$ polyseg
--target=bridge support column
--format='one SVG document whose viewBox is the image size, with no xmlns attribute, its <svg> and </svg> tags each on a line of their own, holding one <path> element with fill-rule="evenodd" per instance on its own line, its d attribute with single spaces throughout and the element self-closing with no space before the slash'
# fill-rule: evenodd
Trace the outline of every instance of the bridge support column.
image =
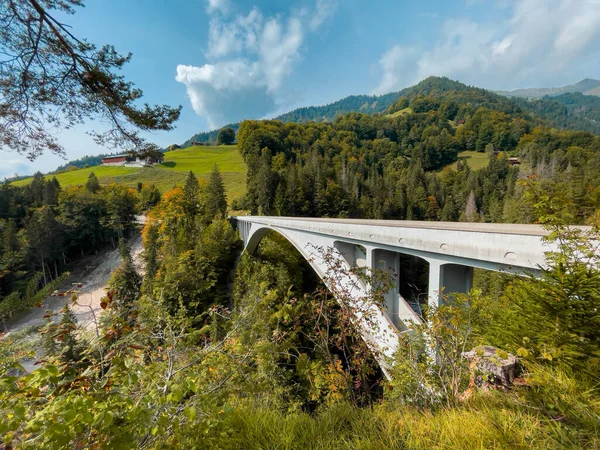
<svg viewBox="0 0 600 450">
<path fill-rule="evenodd" d="M 454 264 L 449 264 L 439 260 L 429 260 L 429 287 L 428 291 L 429 303 L 430 308 L 438 307 L 443 302 L 443 296 L 450 296 L 457 293 L 467 293 L 472 289 L 473 268 L 471 267 Z"/>
<path fill-rule="evenodd" d="M 389 275 L 392 285 L 388 291 L 384 294 L 385 306 L 385 311 L 388 316 L 397 327 L 399 325 L 398 306 L 399 259 L 399 253 L 378 249 L 371 250 L 372 258 L 372 263 L 371 268 L 380 270 Z"/>
<path fill-rule="evenodd" d="M 367 264 L 369 268 L 381 270 L 387 273 L 391 278 L 392 285 L 386 294 L 384 294 L 385 308 L 385 313 L 395 326 L 400 330 L 404 330 L 412 323 L 420 323 L 421 318 L 405 300 L 401 295 L 399 291 L 400 281 L 400 254 L 396 252 L 380 249 L 367 248 Z"/>
</svg>

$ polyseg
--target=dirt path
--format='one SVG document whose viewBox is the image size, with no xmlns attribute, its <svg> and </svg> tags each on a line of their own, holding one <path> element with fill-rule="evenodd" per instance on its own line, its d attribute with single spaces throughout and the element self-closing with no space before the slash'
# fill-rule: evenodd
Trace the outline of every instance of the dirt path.
<svg viewBox="0 0 600 450">
<path fill-rule="evenodd" d="M 121 264 L 121 258 L 117 249 L 103 252 L 82 262 L 77 269 L 72 271 L 70 276 L 64 285 L 60 286 L 59 291 L 66 291 L 73 288 L 73 283 L 82 283 L 82 287 L 77 289 L 79 296 L 77 304 L 72 304 L 70 295 L 62 297 L 52 296 L 47 297 L 41 307 L 32 309 L 14 317 L 6 323 L 6 331 L 10 333 L 18 331 L 26 327 L 33 326 L 37 327 L 45 324 L 46 320 L 43 316 L 50 310 L 55 313 L 60 312 L 67 303 L 69 303 L 80 325 L 85 328 L 94 328 L 95 324 L 94 316 L 98 319 L 98 315 L 102 310 L 99 302 L 105 294 L 105 287 L 112 273 Z M 130 241 L 132 256 L 137 267 L 141 272 L 141 261 L 142 241 L 140 236 Z"/>
</svg>

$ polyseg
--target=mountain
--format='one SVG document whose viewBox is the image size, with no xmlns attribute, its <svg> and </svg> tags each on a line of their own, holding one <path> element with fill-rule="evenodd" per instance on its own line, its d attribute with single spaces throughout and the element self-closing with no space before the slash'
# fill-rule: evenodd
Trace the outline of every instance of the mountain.
<svg viewBox="0 0 600 450">
<path fill-rule="evenodd" d="M 378 96 L 374 95 L 352 95 L 332 103 L 321 106 L 316 106 L 302 107 L 275 117 L 274 120 L 279 120 L 285 123 L 291 122 L 302 123 L 313 121 L 318 122 L 329 122 L 334 120 L 337 116 L 352 112 L 359 112 L 368 114 L 385 111 L 390 106 L 395 103 L 402 94 L 399 92 L 394 92 Z M 194 142 L 214 144 L 219 130 L 218 129 L 196 134 L 180 145 L 184 148 L 189 146 Z M 237 131 L 240 123 L 226 124 L 224 127 L 230 127 Z"/>
<path fill-rule="evenodd" d="M 547 96 L 555 96 L 568 93 L 580 93 L 586 95 L 591 95 L 600 96 L 600 80 L 596 80 L 587 78 L 575 84 L 556 88 L 535 88 L 519 89 L 511 91 L 496 91 L 497 94 L 503 95 L 509 97 L 521 97 L 538 99 Z"/>
<path fill-rule="evenodd" d="M 273 119 L 288 122 L 303 123 L 312 121 L 317 122 L 330 122 L 340 115 L 352 112 L 358 112 L 368 114 L 384 111 L 397 101 L 402 94 L 402 91 L 377 96 L 375 95 L 352 95 L 335 102 L 321 106 L 311 106 L 298 108 L 292 111 L 278 116 Z"/>
<path fill-rule="evenodd" d="M 566 129 L 588 131 L 600 135 L 600 96 L 586 95 L 579 93 L 567 93 L 555 96 L 546 96 L 541 99 L 513 98 L 513 100 L 521 107 L 534 115 L 551 122 L 556 126 L 560 128 Z"/>
<path fill-rule="evenodd" d="M 216 143 L 217 136 L 220 129 L 216 129 L 210 131 L 197 133 L 180 145 L 181 148 L 185 148 L 191 146 L 193 142 L 212 144 Z M 231 127 L 237 132 L 239 125 L 239 121 L 238 123 L 228 124 L 223 126 L 222 128 Z"/>
<path fill-rule="evenodd" d="M 431 76 L 412 86 L 399 91 L 377 96 L 371 95 L 352 95 L 326 105 L 304 107 L 279 115 L 273 119 L 288 122 L 304 123 L 312 121 L 317 122 L 331 122 L 341 115 L 354 112 L 370 114 L 376 113 L 391 112 L 400 98 L 405 96 L 409 101 L 418 96 L 428 96 L 442 100 L 450 96 L 459 106 L 463 104 L 496 110 L 511 114 L 523 115 L 528 113 L 561 128 L 589 131 L 600 134 L 600 102 L 593 95 L 600 97 L 600 81 L 587 78 L 575 84 L 558 88 L 522 89 L 514 91 L 490 91 L 472 86 L 444 77 Z M 197 133 L 180 145 L 185 148 L 195 142 L 214 144 L 219 130 Z M 239 123 L 224 125 L 237 131 Z M 537 98 L 537 103 L 527 100 Z"/>
</svg>

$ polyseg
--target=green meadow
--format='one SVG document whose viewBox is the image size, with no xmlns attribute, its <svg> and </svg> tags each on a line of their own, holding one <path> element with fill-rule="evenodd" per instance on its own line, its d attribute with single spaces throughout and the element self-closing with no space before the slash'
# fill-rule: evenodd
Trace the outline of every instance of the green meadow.
<svg viewBox="0 0 600 450">
<path fill-rule="evenodd" d="M 487 166 L 489 161 L 487 153 L 483 152 L 471 151 L 464 151 L 459 153 L 458 154 L 458 159 L 466 162 L 472 170 L 477 170 Z M 455 162 L 450 165 L 450 167 L 456 170 L 457 166 L 457 162 Z"/>
<path fill-rule="evenodd" d="M 239 198 L 246 193 L 246 166 L 236 144 L 232 146 L 219 146 L 209 147 L 199 146 L 176 150 L 165 153 L 164 163 L 150 167 L 136 168 L 132 167 L 98 166 L 64 172 L 50 176 L 56 176 L 62 187 L 85 184 L 90 173 L 94 172 L 101 184 L 122 183 L 135 188 L 140 181 L 145 184 L 154 183 L 163 193 L 178 184 L 183 184 L 188 172 L 192 170 L 199 180 L 207 180 L 212 171 L 213 165 L 217 165 L 222 175 L 229 200 Z M 23 186 L 31 182 L 31 178 L 13 182 L 18 186 Z"/>
</svg>

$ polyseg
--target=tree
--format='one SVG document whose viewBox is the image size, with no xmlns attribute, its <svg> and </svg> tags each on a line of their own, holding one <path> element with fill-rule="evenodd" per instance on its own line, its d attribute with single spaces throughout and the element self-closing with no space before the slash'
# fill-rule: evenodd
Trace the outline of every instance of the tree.
<svg viewBox="0 0 600 450">
<path fill-rule="evenodd" d="M 196 177 L 192 171 L 190 171 L 186 180 L 183 191 L 184 211 L 188 218 L 192 218 L 199 214 L 200 210 L 200 191 L 201 191 L 199 183 Z"/>
<path fill-rule="evenodd" d="M 136 191 L 123 185 L 113 183 L 103 189 L 103 198 L 105 198 L 107 215 L 104 220 L 107 226 L 111 228 L 116 232 L 119 239 L 123 238 L 123 232 L 133 226 L 135 222 L 135 218 L 138 208 L 138 196 Z"/>
<path fill-rule="evenodd" d="M 234 143 L 235 141 L 235 131 L 230 127 L 225 127 L 221 129 L 220 130 L 217 136 L 217 145 L 230 145 Z"/>
<path fill-rule="evenodd" d="M 56 177 L 53 177 L 52 180 L 47 180 L 44 186 L 43 201 L 44 205 L 48 205 L 55 206 L 58 204 L 58 195 L 60 191 L 60 185 Z"/>
<path fill-rule="evenodd" d="M 98 192 L 101 188 L 99 181 L 95 175 L 94 172 L 90 172 L 88 179 L 85 186 L 87 190 L 94 194 Z"/>
<path fill-rule="evenodd" d="M 43 274 L 44 284 L 48 284 L 47 273 L 48 264 L 50 259 L 54 259 L 55 267 L 55 274 L 58 278 L 58 272 L 56 268 L 56 259 L 57 253 L 62 247 L 61 239 L 62 235 L 60 225 L 56 220 L 54 214 L 50 208 L 46 206 L 36 210 L 32 216 L 27 226 L 27 237 L 31 259 L 40 265 Z"/>
<path fill-rule="evenodd" d="M 62 316 L 60 322 L 56 324 L 50 321 L 44 331 L 43 345 L 47 353 L 58 358 L 60 362 L 66 365 L 73 365 L 79 363 L 83 357 L 84 347 L 79 341 L 76 333 L 77 329 L 77 320 L 75 315 L 68 305 L 65 305 L 62 311 Z"/>
<path fill-rule="evenodd" d="M 104 133 L 93 133 L 97 142 L 118 147 L 129 145 L 139 150 L 145 146 L 144 139 L 139 136 L 138 131 L 171 130 L 175 121 L 179 118 L 181 107 L 172 108 L 167 105 L 138 105 L 143 92 L 117 72 L 131 59 L 131 54 L 123 55 L 116 52 L 113 46 L 107 45 L 100 48 L 73 35 L 68 26 L 57 19 L 56 15 L 75 14 L 75 8 L 83 6 L 83 0 L 3 0 L 0 4 L 0 52 L 4 55 L 0 63 L 0 141 L 3 149 L 12 149 L 33 159 L 46 151 L 64 155 L 64 150 L 50 128 L 66 128 L 87 120 L 99 119 L 110 126 Z"/>
<path fill-rule="evenodd" d="M 471 190 L 466 204 L 464 216 L 466 221 L 471 222 L 475 222 L 477 219 L 477 210 L 474 191 Z"/>
<path fill-rule="evenodd" d="M 43 203 L 44 189 L 45 181 L 44 177 L 42 173 L 38 171 L 34 175 L 32 181 L 28 187 L 28 193 L 34 205 L 40 207 Z"/>
<path fill-rule="evenodd" d="M 142 278 L 137 271 L 132 259 L 130 249 L 125 240 L 121 239 L 119 242 L 119 250 L 122 260 L 120 267 L 115 270 L 109 282 L 109 286 L 112 290 L 112 295 L 111 304 L 119 315 L 123 318 L 129 317 L 136 302 L 139 298 L 142 284 Z"/>
<path fill-rule="evenodd" d="M 263 148 L 261 154 L 259 161 L 259 166 L 255 179 L 255 191 L 257 194 L 257 210 L 259 215 L 268 215 L 271 211 L 273 174 L 271 170 L 271 154 L 269 148 Z"/>
<path fill-rule="evenodd" d="M 85 249 L 98 249 L 104 239 L 105 231 L 101 221 L 106 214 L 106 205 L 104 200 L 100 197 L 92 193 L 86 188 L 79 186 L 74 186 L 67 188 L 60 193 L 59 200 L 59 209 L 60 213 L 58 219 L 63 225 L 66 231 L 66 235 L 70 246 L 78 246 L 83 256 Z"/>
<path fill-rule="evenodd" d="M 19 244 L 17 234 L 17 228 L 14 220 L 12 218 L 7 221 L 6 226 L 3 232 L 2 241 L 2 252 L 5 253 L 16 252 L 19 248 Z"/>
<path fill-rule="evenodd" d="M 224 184 L 217 165 L 215 163 L 205 192 L 205 204 L 206 208 L 205 215 L 209 221 L 218 216 L 223 217 L 225 216 L 227 209 L 227 202 Z"/>
<path fill-rule="evenodd" d="M 140 203 L 142 209 L 146 209 L 150 208 L 154 206 L 160 202 L 161 196 L 160 192 L 154 184 L 148 185 L 143 185 L 139 191 L 140 195 Z"/>
</svg>

